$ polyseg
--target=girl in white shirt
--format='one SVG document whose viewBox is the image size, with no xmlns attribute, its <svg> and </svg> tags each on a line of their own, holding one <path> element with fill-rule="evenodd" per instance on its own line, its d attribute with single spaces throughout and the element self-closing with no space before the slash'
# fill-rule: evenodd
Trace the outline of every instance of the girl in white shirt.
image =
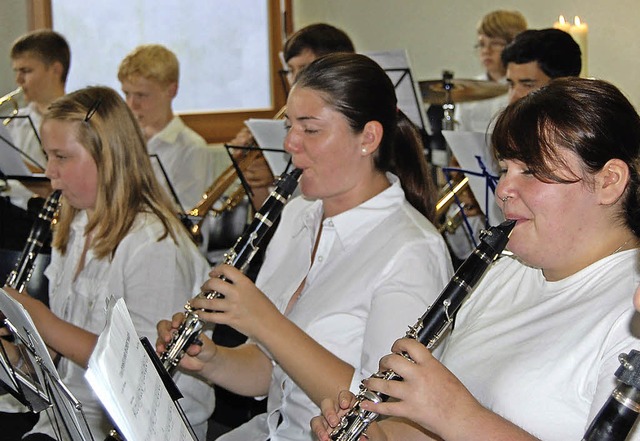
<svg viewBox="0 0 640 441">
<path fill-rule="evenodd" d="M 445 344 L 438 362 L 421 343 L 401 338 L 392 347 L 393 353 L 407 352 L 415 364 L 398 355 L 386 355 L 380 362 L 381 369 L 391 368 L 405 379 L 401 382 L 367 379 L 367 387 L 395 398 L 384 404 L 362 403 L 363 409 L 413 421 L 392 418 L 372 425 L 367 433 L 370 440 L 534 440 L 579 440 L 614 388 L 619 354 L 637 347 L 638 319 L 628 297 L 639 283 L 638 250 L 640 231 L 640 118 L 631 104 L 616 87 L 604 81 L 564 77 L 512 104 L 499 116 L 492 137 L 492 144 L 503 170 L 496 192 L 506 218 L 518 221 L 507 246 L 517 258 L 502 258 L 491 268 L 458 314 L 455 327 Z M 337 405 L 328 399 L 323 405 L 324 417 L 316 417 L 312 423 L 318 438 L 324 441 L 354 397 L 344 392 Z M 640 439 L 637 429 L 627 439 Z"/>
</svg>

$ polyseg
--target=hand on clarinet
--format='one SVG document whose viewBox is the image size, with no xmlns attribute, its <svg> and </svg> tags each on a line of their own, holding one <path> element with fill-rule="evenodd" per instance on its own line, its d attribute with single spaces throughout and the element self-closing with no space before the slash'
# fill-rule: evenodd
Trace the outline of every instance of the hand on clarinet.
<svg viewBox="0 0 640 441">
<path fill-rule="evenodd" d="M 203 310 L 198 312 L 198 316 L 203 320 L 211 323 L 228 325 L 244 335 L 260 340 L 260 336 L 269 331 L 268 327 L 269 319 L 281 316 L 274 304 L 269 300 L 263 292 L 259 290 L 251 280 L 239 270 L 230 265 L 222 264 L 213 269 L 209 274 L 211 278 L 204 283 L 201 289 L 205 292 L 214 291 L 223 295 L 223 298 L 208 299 L 198 297 L 191 300 L 191 305 L 194 309 Z"/>
<path fill-rule="evenodd" d="M 338 425 L 342 417 L 352 408 L 355 403 L 356 399 L 355 395 L 349 391 L 344 390 L 339 393 L 337 401 L 330 398 L 324 399 L 320 404 L 322 414 L 313 418 L 310 423 L 312 431 L 319 441 L 330 441 L 330 435 Z M 366 441 L 366 436 L 361 436 L 360 441 Z"/>
<path fill-rule="evenodd" d="M 201 372 L 207 363 L 211 362 L 215 356 L 217 351 L 217 345 L 202 332 L 196 342 L 188 347 L 185 354 L 181 359 L 178 365 L 182 369 L 193 372 Z M 161 320 L 156 326 L 158 334 L 158 338 L 156 342 L 156 352 L 160 355 L 165 352 L 167 344 L 171 341 L 173 335 L 177 332 L 185 317 L 185 313 L 175 313 L 171 320 Z"/>
</svg>

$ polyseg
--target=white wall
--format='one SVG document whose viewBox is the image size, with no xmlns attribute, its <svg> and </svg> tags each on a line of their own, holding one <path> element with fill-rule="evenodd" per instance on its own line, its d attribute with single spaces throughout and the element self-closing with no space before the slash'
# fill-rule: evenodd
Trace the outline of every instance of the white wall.
<svg viewBox="0 0 640 441">
<path fill-rule="evenodd" d="M 577 15 L 589 25 L 588 58 L 588 75 L 612 82 L 624 92 L 636 107 L 640 109 L 640 37 L 638 30 L 640 23 L 640 2 L 636 0 L 604 1 L 600 0 L 380 0 L 293 0 L 293 17 L 295 30 L 315 22 L 326 22 L 341 28 L 351 36 L 358 51 L 367 51 L 406 48 L 410 55 L 417 80 L 438 79 L 444 69 L 453 70 L 456 78 L 471 78 L 482 72 L 472 47 L 475 42 L 475 28 L 478 20 L 486 13 L 496 9 L 516 9 L 524 14 L 531 28 L 551 27 L 560 14 L 572 18 Z"/>
</svg>

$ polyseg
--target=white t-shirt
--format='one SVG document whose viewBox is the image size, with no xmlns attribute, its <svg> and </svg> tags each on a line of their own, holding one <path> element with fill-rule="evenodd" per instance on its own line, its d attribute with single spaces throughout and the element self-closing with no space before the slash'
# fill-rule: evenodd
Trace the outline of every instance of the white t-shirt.
<svg viewBox="0 0 640 441">
<path fill-rule="evenodd" d="M 100 334 L 106 323 L 106 302 L 109 297 L 124 298 L 139 337 L 146 336 L 152 344 L 157 338 L 156 324 L 159 320 L 170 318 L 175 312 L 183 310 L 185 302 L 199 292 L 199 287 L 208 277 L 209 266 L 185 233 L 180 230 L 177 246 L 169 236 L 160 241 L 156 240 L 163 234 L 162 223 L 152 214 L 139 214 L 128 234 L 120 243 L 112 259 L 107 258 L 97 259 L 90 249 L 87 253 L 83 270 L 72 280 L 84 246 L 84 231 L 87 221 L 86 212 L 80 212 L 73 222 L 67 253 L 63 256 L 54 248 L 50 265 L 44 273 L 49 279 L 49 297 L 51 310 L 62 319 L 96 334 Z M 62 381 L 82 404 L 85 416 L 95 439 L 103 439 L 113 426 L 107 418 L 98 399 L 84 378 L 85 369 L 62 357 L 58 366 Z M 208 417 L 212 414 L 215 402 L 213 389 L 206 383 L 179 372 L 173 377 L 184 397 L 179 401 L 201 440 L 205 438 Z M 44 411 L 32 432 L 42 432 L 53 436 L 51 425 Z"/>
<path fill-rule="evenodd" d="M 446 246 L 434 226 L 407 202 L 397 177 L 387 174 L 393 186 L 353 209 L 322 221 L 322 202 L 296 198 L 286 206 L 279 226 L 268 248 L 265 262 L 256 282 L 283 313 L 292 295 L 305 277 L 306 281 L 300 297 L 288 315 L 289 319 L 320 344 L 355 368 L 350 390 L 357 392 L 360 381 L 378 370 L 379 359 L 390 352 L 392 343 L 406 332 L 426 310 L 451 277 L 452 269 Z M 242 426 L 221 437 L 220 441 L 278 440 L 313 440 L 309 422 L 320 410 L 274 361 L 267 413 L 258 416 Z M 312 267 L 311 256 L 321 220 L 323 228 Z"/>
<path fill-rule="evenodd" d="M 632 304 L 632 297 L 640 279 L 637 250 L 628 250 L 605 258 L 569 277 L 555 282 L 546 282 L 540 270 L 529 267 L 512 258 L 502 258 L 489 271 L 458 314 L 453 332 L 445 342 L 441 360 L 464 384 L 483 405 L 545 441 L 580 440 L 590 423 L 616 386 L 614 373 L 619 366 L 618 354 L 639 347 L 639 317 Z M 627 440 L 640 440 L 640 434 L 636 431 Z"/>
</svg>

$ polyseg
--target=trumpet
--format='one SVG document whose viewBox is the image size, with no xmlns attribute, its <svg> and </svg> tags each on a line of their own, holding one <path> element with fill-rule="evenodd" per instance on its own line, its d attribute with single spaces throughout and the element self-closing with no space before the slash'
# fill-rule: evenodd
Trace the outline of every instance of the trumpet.
<svg viewBox="0 0 640 441">
<path fill-rule="evenodd" d="M 237 172 L 232 164 L 220 175 L 204 193 L 201 200 L 191 209 L 185 212 L 185 216 L 189 222 L 189 230 L 193 238 L 196 243 L 201 243 L 202 239 L 201 227 L 206 215 L 210 211 L 214 212 L 214 216 L 218 216 L 227 211 L 233 210 L 244 197 L 246 193 L 244 187 L 240 184 L 230 195 L 229 194 L 219 206 L 214 206 L 218 201 L 237 179 Z M 245 171 L 251 164 L 255 160 L 261 155 L 261 151 L 251 150 L 237 162 L 241 171 Z"/>
<path fill-rule="evenodd" d="M 14 117 L 18 114 L 19 110 L 19 104 L 17 98 L 23 91 L 21 87 L 19 87 L 14 90 L 1 97 L 0 98 L 0 107 L 7 103 L 11 104 L 13 108 L 11 112 L 11 115 L 4 119 L 3 125 L 8 125 Z"/>
<path fill-rule="evenodd" d="M 185 212 L 183 217 L 186 218 L 188 228 L 195 242 L 199 244 L 202 242 L 202 224 L 208 211 L 212 211 L 214 216 L 218 216 L 227 211 L 233 210 L 240 202 L 246 194 L 244 187 L 240 185 L 232 192 L 228 195 L 220 205 L 216 207 L 216 203 L 238 178 L 235 167 L 231 165 L 217 178 L 205 192 L 202 198 L 192 209 Z M 262 156 L 261 150 L 251 150 L 238 161 L 238 166 L 241 172 L 245 172 L 251 164 Z M 286 106 L 283 106 L 272 119 L 282 119 L 286 111 Z"/>
<path fill-rule="evenodd" d="M 455 184 L 449 183 L 440 191 L 442 195 L 436 204 L 436 219 L 439 220 L 444 217 L 443 221 L 439 221 L 438 230 L 441 234 L 445 232 L 452 233 L 460 226 L 463 220 L 463 211 L 466 205 L 461 203 L 461 207 L 450 216 L 446 216 L 448 209 L 455 201 L 457 195 L 469 189 L 469 179 L 465 176 L 464 178 Z"/>
</svg>

